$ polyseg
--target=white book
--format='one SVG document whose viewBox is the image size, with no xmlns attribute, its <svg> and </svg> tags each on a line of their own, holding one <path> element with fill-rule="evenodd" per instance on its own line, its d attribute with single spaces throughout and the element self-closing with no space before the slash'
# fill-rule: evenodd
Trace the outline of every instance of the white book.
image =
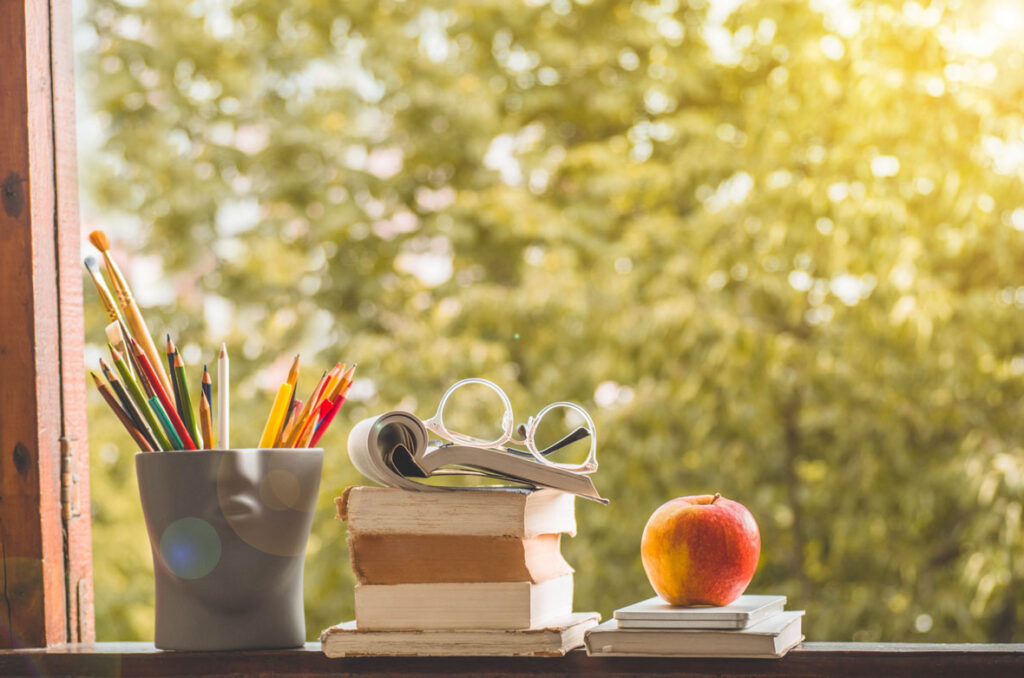
<svg viewBox="0 0 1024 678">
<path fill-rule="evenodd" d="M 616 610 L 612 616 L 619 622 L 618 628 L 715 629 L 740 629 L 748 627 L 782 611 L 787 597 L 779 595 L 744 595 L 726 606 L 673 606 L 657 596 Z"/>
<path fill-rule="evenodd" d="M 780 612 L 753 626 L 740 630 L 707 630 L 621 629 L 614 618 L 586 632 L 585 644 L 588 656 L 643 656 L 728 658 L 733 657 L 756 658 L 776 658 L 784 655 L 803 640 L 801 618 L 804 612 L 800 610 Z"/>
<path fill-rule="evenodd" d="M 510 630 L 430 630 L 368 631 L 357 628 L 354 620 L 327 629 L 321 635 L 322 651 L 329 657 L 382 656 L 528 656 L 551 657 L 563 656 L 571 650 L 582 646 L 585 632 L 598 624 L 600 617 L 596 612 L 577 613 L 535 629 Z"/>
<path fill-rule="evenodd" d="M 354 598 L 357 627 L 361 630 L 494 629 L 517 629 L 540 628 L 572 614 L 573 590 L 573 575 L 568 574 L 535 584 L 528 582 L 494 583 L 449 583 L 374 585 L 356 585 Z"/>
</svg>

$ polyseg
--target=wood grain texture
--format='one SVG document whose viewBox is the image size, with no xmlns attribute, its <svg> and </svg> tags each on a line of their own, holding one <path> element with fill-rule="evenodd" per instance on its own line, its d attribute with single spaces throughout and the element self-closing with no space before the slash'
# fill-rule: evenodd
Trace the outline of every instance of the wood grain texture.
<svg viewBox="0 0 1024 678">
<path fill-rule="evenodd" d="M 61 411 L 63 434 L 70 447 L 70 506 L 65 521 L 66 546 L 67 642 L 92 642 L 95 638 L 93 604 L 92 551 L 89 480 L 89 460 L 84 353 L 84 323 L 81 254 L 81 234 L 78 205 L 77 149 L 74 88 L 73 15 L 71 0 L 50 0 L 52 102 L 54 123 L 58 308 L 60 329 Z"/>
<path fill-rule="evenodd" d="M 65 526 L 61 513 L 61 439 L 67 434 L 85 449 L 84 374 L 82 367 L 81 281 L 78 267 L 77 187 L 74 167 L 73 102 L 70 45 L 70 8 L 67 0 L 54 0 L 55 24 L 51 24 L 51 5 L 44 0 L 0 0 L 0 161 L 0 287 L 0 462 L 0 647 L 63 643 L 75 636 L 68 636 L 68 588 L 65 576 Z M 68 534 L 68 543 L 75 543 L 76 556 L 89 563 L 88 529 L 83 532 L 80 521 Z M 63 44 L 51 55 L 51 26 L 61 26 Z M 92 583 L 72 586 L 75 598 L 89 598 Z M 72 464 L 68 476 L 86 474 Z M 55 99 L 53 82 L 66 90 Z M 69 300 L 66 309 L 61 303 L 62 295 Z"/>
<path fill-rule="evenodd" d="M 103 643 L 92 646 L 73 646 L 31 651 L 0 651 L 0 676 L 97 676 L 126 675 L 152 678 L 170 676 L 226 676 L 249 675 L 303 677 L 337 675 L 370 678 L 389 676 L 458 677 L 595 676 L 622 678 L 637 676 L 686 676 L 694 678 L 748 678 L 771 677 L 814 678 L 877 678 L 884 675 L 905 678 L 962 678 L 970 675 L 991 678 L 1020 678 L 1024 673 L 1024 645 L 971 645 L 806 643 L 779 660 L 764 659 L 744 660 L 634 658 L 594 659 L 577 650 L 562 658 L 326 658 L 316 642 L 298 650 L 222 652 L 162 652 L 145 643 Z"/>
</svg>

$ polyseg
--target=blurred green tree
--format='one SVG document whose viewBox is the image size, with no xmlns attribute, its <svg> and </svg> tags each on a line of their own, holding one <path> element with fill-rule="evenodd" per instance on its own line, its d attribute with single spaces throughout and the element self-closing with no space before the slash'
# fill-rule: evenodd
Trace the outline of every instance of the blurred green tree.
<svg viewBox="0 0 1024 678">
<path fill-rule="evenodd" d="M 274 384 L 297 349 L 316 356 L 301 385 L 336 358 L 358 361 L 364 381 L 330 436 L 321 503 L 306 565 L 309 635 L 352 614 L 344 529 L 332 521 L 331 498 L 359 479 L 344 454 L 346 431 L 362 417 L 401 405 L 427 417 L 445 386 L 462 376 L 485 376 L 505 385 L 520 412 L 566 398 L 593 409 L 600 434 L 599 486 L 613 504 L 580 506 L 581 535 L 564 546 L 577 571 L 577 608 L 604 612 L 649 595 L 637 547 L 646 516 L 672 496 L 717 491 L 746 504 L 760 521 L 765 551 L 752 591 L 788 593 L 791 607 L 807 608 L 809 639 L 1024 641 L 1024 540 L 1021 535 L 1024 260 L 1022 44 L 1011 39 L 1021 18 L 1009 3 L 721 1 L 354 1 L 341 5 L 321 0 L 89 0 L 80 29 L 84 201 L 89 221 L 115 225 L 120 251 L 134 256 L 134 273 L 150 282 L 151 326 L 174 333 L 194 366 L 227 340 L 234 360 L 237 431 L 259 430 Z M 109 640 L 145 637 L 151 632 L 146 544 L 124 437 L 97 405 L 92 422 L 98 633 Z M 102 318 L 95 309 L 88 339 L 100 342 Z"/>
</svg>

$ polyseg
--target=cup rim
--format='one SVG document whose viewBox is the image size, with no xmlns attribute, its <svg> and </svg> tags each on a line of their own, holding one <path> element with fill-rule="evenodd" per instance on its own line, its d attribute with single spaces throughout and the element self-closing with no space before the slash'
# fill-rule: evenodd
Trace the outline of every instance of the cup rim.
<svg viewBox="0 0 1024 678">
<path fill-rule="evenodd" d="M 289 454 L 301 454 L 314 453 L 323 454 L 325 448 L 319 447 L 314 448 L 239 448 L 217 449 L 185 450 L 151 451 L 136 451 L 135 456 L 137 458 L 163 456 L 169 455 L 174 456 L 180 456 L 199 457 L 204 453 L 215 452 L 226 453 L 224 452 L 250 454 L 270 452 L 285 452 Z"/>
</svg>

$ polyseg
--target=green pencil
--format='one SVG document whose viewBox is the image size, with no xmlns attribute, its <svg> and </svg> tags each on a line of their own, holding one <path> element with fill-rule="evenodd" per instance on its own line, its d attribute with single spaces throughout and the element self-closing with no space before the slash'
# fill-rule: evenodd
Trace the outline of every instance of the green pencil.
<svg viewBox="0 0 1024 678">
<path fill-rule="evenodd" d="M 108 344 L 115 367 L 120 375 L 122 381 L 135 404 L 145 419 L 161 450 L 167 450 L 174 449 L 162 429 L 138 383 L 129 370 L 122 356 L 112 345 Z"/>
<path fill-rule="evenodd" d="M 184 446 L 172 423 L 156 395 L 149 400 L 149 405 L 153 410 L 163 426 L 165 432 L 170 439 L 171 450 L 183 450 Z"/>
<path fill-rule="evenodd" d="M 185 425 L 192 437 L 198 448 L 202 450 L 200 436 L 194 409 L 191 400 L 184 363 L 179 353 L 175 351 L 174 360 L 174 370 L 178 384 L 181 401 L 181 407 L 185 416 L 183 417 Z"/>
</svg>

